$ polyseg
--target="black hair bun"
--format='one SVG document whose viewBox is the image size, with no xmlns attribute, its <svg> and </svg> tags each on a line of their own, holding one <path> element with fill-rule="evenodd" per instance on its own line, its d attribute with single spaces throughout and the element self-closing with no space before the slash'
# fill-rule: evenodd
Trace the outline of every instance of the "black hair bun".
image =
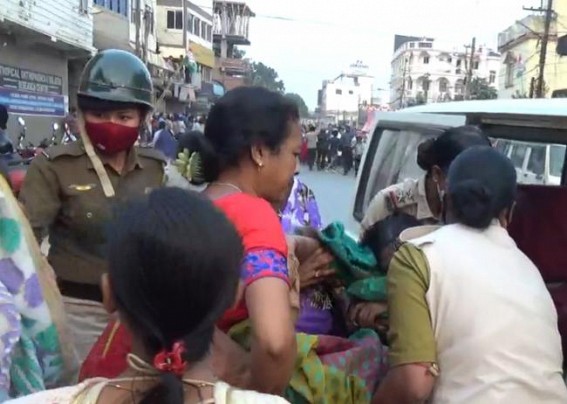
<svg viewBox="0 0 567 404">
<path fill-rule="evenodd" d="M 451 199 L 454 214 L 459 222 L 470 227 L 481 229 L 487 228 L 495 217 L 494 206 L 494 196 L 490 190 L 479 181 L 475 179 L 468 179 L 459 182 L 453 186 L 449 185 L 449 195 Z"/>
</svg>

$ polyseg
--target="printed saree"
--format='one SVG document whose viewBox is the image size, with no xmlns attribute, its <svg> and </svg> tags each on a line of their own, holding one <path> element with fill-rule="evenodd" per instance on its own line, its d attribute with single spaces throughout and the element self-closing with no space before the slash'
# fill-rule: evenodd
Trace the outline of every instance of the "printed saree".
<svg viewBox="0 0 567 404">
<path fill-rule="evenodd" d="M 11 397 L 18 397 L 46 389 L 75 382 L 78 365 L 69 331 L 66 326 L 62 301 L 52 269 L 41 252 L 28 221 L 4 178 L 0 177 L 0 345 L 1 353 L 0 359 L 0 403 Z"/>
</svg>

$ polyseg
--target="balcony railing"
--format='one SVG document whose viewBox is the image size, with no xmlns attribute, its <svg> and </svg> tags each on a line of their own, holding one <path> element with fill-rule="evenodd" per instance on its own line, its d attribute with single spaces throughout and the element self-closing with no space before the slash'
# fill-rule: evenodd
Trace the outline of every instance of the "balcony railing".
<svg viewBox="0 0 567 404">
<path fill-rule="evenodd" d="M 249 37 L 249 24 L 250 18 L 256 16 L 245 3 L 233 1 L 215 1 L 213 19 L 213 34 L 225 37 L 236 37 L 247 42 Z"/>
</svg>

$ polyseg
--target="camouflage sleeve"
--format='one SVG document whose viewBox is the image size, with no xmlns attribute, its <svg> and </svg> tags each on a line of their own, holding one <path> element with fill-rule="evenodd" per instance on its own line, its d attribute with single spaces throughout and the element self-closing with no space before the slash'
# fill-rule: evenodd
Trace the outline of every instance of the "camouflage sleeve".
<svg viewBox="0 0 567 404">
<path fill-rule="evenodd" d="M 56 175 L 51 166 L 52 162 L 42 155 L 35 158 L 30 165 L 27 172 L 19 198 L 29 219 L 30 223 L 39 244 L 47 234 L 48 227 L 55 221 L 61 206 L 59 187 L 59 182 Z"/>
</svg>

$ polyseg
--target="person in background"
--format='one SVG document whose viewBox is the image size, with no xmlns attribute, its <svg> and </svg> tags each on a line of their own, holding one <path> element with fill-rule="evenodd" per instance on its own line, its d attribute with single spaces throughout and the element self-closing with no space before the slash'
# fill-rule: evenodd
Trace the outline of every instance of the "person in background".
<svg viewBox="0 0 567 404">
<path fill-rule="evenodd" d="M 222 404 L 286 404 L 283 398 L 234 388 L 219 380 L 212 370 L 211 348 L 216 321 L 234 302 L 239 279 L 239 268 L 244 255 L 240 237 L 232 224 L 209 200 L 195 193 L 173 188 L 155 190 L 145 198 L 124 205 L 110 227 L 109 254 L 109 271 L 103 278 L 102 287 L 105 306 L 111 313 L 116 310 L 133 337 L 133 349 L 128 359 L 128 371 L 117 379 L 89 379 L 78 385 L 42 392 L 12 401 L 17 404 L 32 403 L 106 403 L 115 402 L 184 404 L 196 402 Z"/>
<path fill-rule="evenodd" d="M 317 157 L 317 144 L 318 140 L 317 131 L 314 125 L 308 125 L 308 130 L 305 136 L 307 145 L 307 161 L 310 171 L 312 171 L 316 161 Z"/>
<path fill-rule="evenodd" d="M 94 56 L 86 65 L 79 84 L 78 101 L 80 116 L 81 141 L 49 148 L 32 160 L 19 196 L 39 243 L 49 236 L 50 247 L 48 259 L 55 271 L 64 300 L 66 313 L 74 335 L 81 362 L 107 325 L 108 316 L 102 305 L 102 296 L 99 286 L 101 276 L 106 270 L 105 252 L 107 247 L 106 227 L 112 216 L 114 205 L 118 202 L 142 196 L 150 190 L 163 185 L 165 161 L 162 154 L 152 149 L 135 147 L 141 127 L 152 108 L 153 94 L 152 80 L 144 63 L 131 53 L 119 50 L 105 50 Z"/>
<path fill-rule="evenodd" d="M 340 149 L 342 153 L 343 174 L 348 175 L 353 166 L 353 145 L 354 134 L 353 129 L 347 126 L 340 140 Z"/>
<path fill-rule="evenodd" d="M 185 133 L 187 129 L 182 115 L 176 113 L 174 116 L 174 120 L 172 123 L 172 131 L 175 138 L 177 139 L 181 134 Z"/>
<path fill-rule="evenodd" d="M 7 132 L 7 125 L 9 118 L 9 114 L 7 109 L 4 105 L 0 104 L 0 154 L 3 158 L 3 160 L 7 161 L 11 160 L 14 156 L 14 147 L 9 135 Z"/>
<path fill-rule="evenodd" d="M 79 136 L 79 129 L 77 117 L 77 111 L 76 107 L 72 107 L 69 109 L 69 113 L 65 116 L 64 120 L 64 124 L 66 124 L 69 129 L 71 135 L 72 135 L 76 138 L 80 137 Z"/>
<path fill-rule="evenodd" d="M 198 116 L 200 117 L 197 117 L 193 125 L 192 131 L 197 131 L 203 133 L 204 133 L 205 127 L 205 118 L 202 116 Z"/>
<path fill-rule="evenodd" d="M 383 189 L 376 194 L 369 204 L 361 224 L 363 231 L 396 211 L 401 211 L 414 216 L 419 220 L 426 223 L 438 223 L 442 218 L 444 190 L 447 170 L 452 161 L 463 151 L 474 146 L 491 146 L 490 140 L 478 127 L 469 125 L 449 129 L 438 137 L 429 139 L 418 146 L 417 164 L 426 172 L 421 179 L 406 179 L 402 182 Z"/>
<path fill-rule="evenodd" d="M 168 121 L 160 121 L 159 126 L 159 130 L 155 134 L 151 144 L 151 146 L 162 153 L 166 157 L 169 162 L 174 161 L 177 155 L 177 141 L 172 130 L 172 121 L 166 120 Z"/>
<path fill-rule="evenodd" d="M 365 148 L 365 141 L 362 135 L 357 135 L 353 141 L 354 143 L 352 147 L 353 149 L 354 164 L 355 176 L 359 175 L 358 174 L 358 173 Z"/>
<path fill-rule="evenodd" d="M 329 157 L 330 137 L 331 125 L 326 129 L 321 129 L 318 134 L 317 139 L 317 166 L 319 170 L 324 170 L 328 162 Z"/>
<path fill-rule="evenodd" d="M 562 376 L 563 356 L 555 306 L 539 271 L 526 255 L 520 251 L 506 230 L 512 219 L 517 187 L 516 171 L 511 161 L 492 147 L 472 147 L 461 153 L 450 166 L 447 176 L 447 203 L 444 208 L 448 224 L 435 231 L 410 239 L 395 254 L 388 273 L 388 295 L 390 330 L 390 372 L 375 396 L 374 403 L 500 403 L 567 403 L 567 388 Z"/>
</svg>

